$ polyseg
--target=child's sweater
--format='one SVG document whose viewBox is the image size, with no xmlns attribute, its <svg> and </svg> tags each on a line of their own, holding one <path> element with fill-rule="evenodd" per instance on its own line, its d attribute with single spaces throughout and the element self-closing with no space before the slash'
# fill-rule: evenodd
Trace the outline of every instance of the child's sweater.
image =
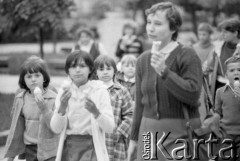
<svg viewBox="0 0 240 161">
<path fill-rule="evenodd" d="M 124 75 L 123 73 L 117 73 L 116 76 L 115 80 L 118 82 L 123 86 L 127 88 L 130 93 L 133 100 L 134 100 L 135 96 L 135 87 L 136 89 L 135 84 L 135 80 L 134 82 L 126 81 L 125 82 Z"/>
<path fill-rule="evenodd" d="M 221 117 L 220 122 L 221 125 L 228 134 L 239 135 L 240 133 L 240 98 L 236 97 L 228 84 L 226 86 L 219 88 L 216 93 L 215 105 L 216 111 Z"/>
</svg>

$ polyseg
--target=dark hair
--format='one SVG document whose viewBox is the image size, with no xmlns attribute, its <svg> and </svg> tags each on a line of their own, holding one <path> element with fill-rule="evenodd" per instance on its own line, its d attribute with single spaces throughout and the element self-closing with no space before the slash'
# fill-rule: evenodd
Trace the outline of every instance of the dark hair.
<svg viewBox="0 0 240 161">
<path fill-rule="evenodd" d="M 114 70 L 114 73 L 118 72 L 117 71 L 116 63 L 115 63 L 114 59 L 109 56 L 105 55 L 101 55 L 97 57 L 94 62 L 94 67 L 96 71 L 98 68 L 103 68 L 105 64 L 106 65 L 109 67 L 112 66 Z"/>
<path fill-rule="evenodd" d="M 94 69 L 93 68 L 93 62 L 92 58 L 88 53 L 81 50 L 77 50 L 69 54 L 66 60 L 65 67 L 65 71 L 68 75 L 69 73 L 69 68 L 73 67 L 77 67 L 76 66 L 80 60 L 84 60 L 84 61 L 89 68 L 90 70 L 89 78 L 92 73 Z"/>
<path fill-rule="evenodd" d="M 238 55 L 234 55 L 236 56 L 233 56 L 227 59 L 224 63 L 226 66 L 231 63 L 240 63 L 240 56 Z"/>
<path fill-rule="evenodd" d="M 218 26 L 218 28 L 223 29 L 227 30 L 225 31 L 233 32 L 237 31 L 238 33 L 237 37 L 240 38 L 240 22 L 239 20 L 235 18 L 230 18 L 232 19 L 227 19 L 221 22 Z"/>
<path fill-rule="evenodd" d="M 48 73 L 47 68 L 45 61 L 40 58 L 36 56 L 31 56 L 25 61 L 21 67 L 20 72 L 19 81 L 18 83 L 20 87 L 21 88 L 26 90 L 30 90 L 27 86 L 25 80 L 24 81 L 24 77 L 27 73 L 31 73 L 29 74 L 40 72 L 43 76 L 44 80 L 43 84 L 43 88 L 47 88 L 49 84 L 50 80 L 50 77 Z"/>
<path fill-rule="evenodd" d="M 166 10 L 166 17 L 169 22 L 169 27 L 171 31 L 175 31 L 172 36 L 172 40 L 176 40 L 178 35 L 179 28 L 181 27 L 182 23 L 182 19 L 180 13 L 177 8 L 173 3 L 169 2 L 162 2 L 154 5 L 149 9 L 146 10 L 145 13 L 147 16 L 151 14 L 155 14 L 158 10 Z"/>
<path fill-rule="evenodd" d="M 78 38 L 80 38 L 82 33 L 86 33 L 88 35 L 92 38 L 94 38 L 94 34 L 92 30 L 88 28 L 83 28 L 79 30 L 78 33 Z"/>
</svg>

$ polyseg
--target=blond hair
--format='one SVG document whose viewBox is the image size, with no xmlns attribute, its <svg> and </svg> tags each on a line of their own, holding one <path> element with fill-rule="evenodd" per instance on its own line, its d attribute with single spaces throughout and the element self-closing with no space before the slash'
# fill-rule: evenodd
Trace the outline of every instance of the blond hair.
<svg viewBox="0 0 240 161">
<path fill-rule="evenodd" d="M 121 65 L 125 64 L 129 64 L 136 65 L 137 59 L 134 55 L 128 54 L 126 55 L 124 55 L 121 60 Z"/>
</svg>

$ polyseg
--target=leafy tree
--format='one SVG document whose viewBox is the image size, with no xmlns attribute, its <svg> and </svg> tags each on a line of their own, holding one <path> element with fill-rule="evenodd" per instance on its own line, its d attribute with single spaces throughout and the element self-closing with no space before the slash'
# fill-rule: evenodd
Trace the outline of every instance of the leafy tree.
<svg viewBox="0 0 240 161">
<path fill-rule="evenodd" d="M 180 6 L 187 12 L 191 15 L 191 21 L 193 24 L 193 30 L 196 34 L 197 29 L 197 25 L 198 17 L 196 13 L 199 11 L 208 11 L 213 14 L 210 15 L 213 17 L 213 26 L 217 26 L 217 21 L 216 19 L 220 12 L 224 12 L 227 16 L 234 14 L 240 15 L 239 4 L 240 6 L 240 0 L 127 0 L 129 4 L 132 4 L 129 6 L 135 6 L 131 8 L 136 12 L 139 10 L 143 12 L 152 5 L 159 2 L 169 1 L 179 5 Z"/>
<path fill-rule="evenodd" d="M 38 39 L 40 47 L 40 55 L 43 59 L 44 55 L 43 47 L 44 41 L 44 34 L 50 32 L 54 33 L 55 32 L 60 32 L 64 30 L 63 23 L 62 19 L 69 15 L 71 7 L 74 5 L 73 0 L 0 0 L 0 15 L 7 20 L 5 26 L 1 25 L 6 31 L 16 33 L 23 37 L 33 33 Z"/>
</svg>

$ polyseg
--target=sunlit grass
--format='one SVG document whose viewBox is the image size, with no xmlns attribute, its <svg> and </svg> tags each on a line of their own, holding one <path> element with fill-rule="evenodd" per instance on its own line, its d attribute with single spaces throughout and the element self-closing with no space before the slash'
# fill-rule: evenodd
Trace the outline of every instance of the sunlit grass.
<svg viewBox="0 0 240 161">
<path fill-rule="evenodd" d="M 0 93 L 0 132 L 6 130 L 10 128 L 11 121 L 10 114 L 12 108 L 14 97 L 16 95 L 12 94 L 6 94 Z"/>
</svg>

